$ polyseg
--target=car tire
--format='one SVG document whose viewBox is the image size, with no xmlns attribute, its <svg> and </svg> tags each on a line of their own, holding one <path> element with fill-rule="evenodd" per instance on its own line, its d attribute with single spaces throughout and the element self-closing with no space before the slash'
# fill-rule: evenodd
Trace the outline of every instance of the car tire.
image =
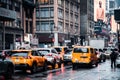
<svg viewBox="0 0 120 80">
<path fill-rule="evenodd" d="M 14 72 L 14 69 L 12 67 L 8 66 L 7 70 L 7 74 L 4 75 L 5 79 L 12 79 L 12 76 Z"/>
<path fill-rule="evenodd" d="M 47 66 L 47 62 L 48 61 L 44 62 L 43 71 L 47 71 L 48 65 Z"/>
<path fill-rule="evenodd" d="M 31 70 L 31 74 L 35 73 L 36 71 L 37 73 L 37 64 L 34 63 L 32 66 Z"/>
<path fill-rule="evenodd" d="M 56 61 L 55 59 L 52 65 L 52 69 L 55 69 L 56 65 Z"/>
<path fill-rule="evenodd" d="M 72 69 L 75 70 L 76 68 L 76 64 L 72 63 Z"/>
<path fill-rule="evenodd" d="M 96 68 L 98 66 L 98 62 L 96 62 L 95 64 Z"/>
<path fill-rule="evenodd" d="M 61 68 L 62 60 L 61 58 L 58 64 L 58 67 Z"/>
</svg>

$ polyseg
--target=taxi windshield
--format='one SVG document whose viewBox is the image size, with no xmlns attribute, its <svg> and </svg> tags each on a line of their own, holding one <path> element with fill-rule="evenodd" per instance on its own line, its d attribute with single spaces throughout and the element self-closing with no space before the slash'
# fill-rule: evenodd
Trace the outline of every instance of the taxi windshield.
<svg viewBox="0 0 120 80">
<path fill-rule="evenodd" d="M 28 55 L 28 52 L 24 51 L 20 52 L 11 52 L 11 56 L 23 56 L 23 57 Z"/>
<path fill-rule="evenodd" d="M 88 48 L 74 48 L 73 52 L 76 53 L 88 53 Z"/>
</svg>

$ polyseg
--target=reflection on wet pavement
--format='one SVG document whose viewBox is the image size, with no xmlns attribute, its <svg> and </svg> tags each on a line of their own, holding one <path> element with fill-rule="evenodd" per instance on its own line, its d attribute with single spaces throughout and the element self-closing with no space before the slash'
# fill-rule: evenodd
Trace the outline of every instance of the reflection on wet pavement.
<svg viewBox="0 0 120 80">
<path fill-rule="evenodd" d="M 74 70 L 72 70 L 72 66 L 70 65 L 64 66 L 62 63 L 61 68 L 51 69 L 45 72 L 40 71 L 32 75 L 28 73 L 18 72 L 16 72 L 13 78 L 15 79 L 13 80 L 120 80 L 120 68 L 111 69 L 110 65 L 110 61 L 105 61 L 107 62 L 101 63 L 97 66 L 99 67 L 90 68 L 84 67 L 80 68 L 82 67 L 78 67 L 78 69 Z"/>
</svg>

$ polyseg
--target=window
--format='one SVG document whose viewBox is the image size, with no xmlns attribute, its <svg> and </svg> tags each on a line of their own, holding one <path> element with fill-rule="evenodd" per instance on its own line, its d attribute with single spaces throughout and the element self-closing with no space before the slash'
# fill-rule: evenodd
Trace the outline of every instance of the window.
<svg viewBox="0 0 120 80">
<path fill-rule="evenodd" d="M 75 22 L 78 23 L 78 15 L 75 15 Z"/>
<path fill-rule="evenodd" d="M 68 11 L 66 11 L 66 15 L 65 16 L 66 20 L 69 20 L 69 15 Z"/>
<path fill-rule="evenodd" d="M 62 9 L 58 9 L 58 16 L 59 18 L 63 18 L 63 10 Z"/>
<path fill-rule="evenodd" d="M 90 47 L 90 52 L 93 53 L 94 53 L 93 49 L 91 48 Z"/>
<path fill-rule="evenodd" d="M 52 8 L 41 8 L 39 13 L 39 10 L 37 10 L 36 17 L 44 18 L 53 17 L 54 17 L 54 9 Z"/>
<path fill-rule="evenodd" d="M 35 56 L 39 56 L 37 52 L 36 51 L 32 51 L 32 55 Z"/>
<path fill-rule="evenodd" d="M 49 22 L 41 22 L 40 31 L 50 31 L 51 30 L 49 24 Z"/>
<path fill-rule="evenodd" d="M 37 21 L 36 24 L 36 31 L 39 31 L 40 29 L 40 22 Z"/>
<path fill-rule="evenodd" d="M 51 52 L 53 53 L 57 53 L 55 49 L 52 49 Z"/>
<path fill-rule="evenodd" d="M 50 16 L 49 12 L 49 8 L 41 8 L 40 13 L 41 11 L 40 17 L 42 18 L 49 17 Z"/>
<path fill-rule="evenodd" d="M 65 8 L 69 8 L 69 2 L 67 1 L 65 1 Z"/>
<path fill-rule="evenodd" d="M 75 53 L 88 53 L 88 48 L 76 48 L 72 51 Z"/>
<path fill-rule="evenodd" d="M 38 8 L 36 11 L 36 18 L 40 18 L 40 12 Z"/>
<path fill-rule="evenodd" d="M 73 3 L 71 3 L 70 6 L 70 10 L 73 11 Z"/>
<path fill-rule="evenodd" d="M 58 30 L 62 32 L 63 32 L 63 22 L 58 22 Z"/>
<path fill-rule="evenodd" d="M 54 17 L 54 9 L 52 8 L 50 8 L 50 17 Z"/>
<path fill-rule="evenodd" d="M 73 13 L 71 13 L 70 16 L 70 20 L 73 21 Z"/>
<path fill-rule="evenodd" d="M 69 32 L 69 25 L 67 23 L 65 27 L 65 32 Z"/>
<path fill-rule="evenodd" d="M 41 4 L 48 4 L 49 2 L 49 0 L 39 0 L 37 1 Z"/>
<path fill-rule="evenodd" d="M 58 0 L 58 5 L 63 6 L 63 0 Z"/>
<path fill-rule="evenodd" d="M 53 4 L 54 2 L 54 0 L 50 0 L 50 4 Z"/>
</svg>

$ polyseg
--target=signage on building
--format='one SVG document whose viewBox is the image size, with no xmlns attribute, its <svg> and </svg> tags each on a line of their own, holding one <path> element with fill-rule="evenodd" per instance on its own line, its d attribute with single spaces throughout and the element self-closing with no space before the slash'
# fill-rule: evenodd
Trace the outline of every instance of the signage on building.
<svg viewBox="0 0 120 80">
<path fill-rule="evenodd" d="M 14 11 L 2 8 L 0 8 L 0 16 L 12 19 L 16 19 L 16 12 Z"/>
<path fill-rule="evenodd" d="M 102 28 L 97 26 L 94 27 L 94 32 L 97 33 L 101 33 L 102 32 Z"/>
<path fill-rule="evenodd" d="M 30 42 L 32 45 L 38 45 L 38 39 L 36 38 L 32 38 Z"/>
</svg>

